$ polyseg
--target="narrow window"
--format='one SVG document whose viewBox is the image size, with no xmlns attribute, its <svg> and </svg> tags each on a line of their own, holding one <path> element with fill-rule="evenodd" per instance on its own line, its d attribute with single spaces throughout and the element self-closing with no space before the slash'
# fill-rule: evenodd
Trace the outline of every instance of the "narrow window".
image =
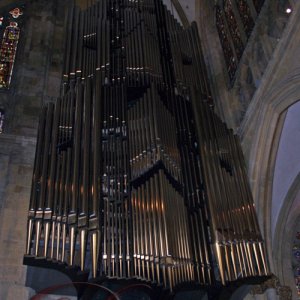
<svg viewBox="0 0 300 300">
<path fill-rule="evenodd" d="M 6 27 L 2 40 L 0 52 L 0 88 L 9 88 L 11 80 L 12 73 L 15 60 L 16 53 L 18 41 L 19 40 L 20 30 L 16 22 L 10 22 L 9 26 Z"/>
<path fill-rule="evenodd" d="M 229 75 L 230 81 L 232 81 L 237 68 L 237 63 L 235 58 L 234 53 L 231 47 L 227 32 L 225 26 L 225 24 L 223 16 L 222 11 L 218 5 L 216 8 L 216 24 L 221 43 L 224 55 L 228 73 Z"/>
<path fill-rule="evenodd" d="M 224 12 L 226 17 L 227 25 L 228 23 L 228 28 L 230 32 L 235 49 L 235 50 L 238 60 L 241 58 L 244 48 L 241 38 L 240 32 L 232 7 L 232 2 L 231 0 L 227 0 L 224 4 Z"/>
<path fill-rule="evenodd" d="M 19 24 L 16 22 L 23 13 L 20 8 L 16 8 L 12 10 L 0 17 L 0 36 L 1 40 L 0 47 L 0 89 L 8 89 L 10 86 L 13 69 L 20 35 L 20 31 Z"/>
<path fill-rule="evenodd" d="M 254 22 L 252 17 L 251 14 L 250 9 L 246 0 L 238 0 L 237 3 L 237 7 L 243 24 L 245 33 L 248 39 L 250 36 L 254 26 Z"/>
</svg>

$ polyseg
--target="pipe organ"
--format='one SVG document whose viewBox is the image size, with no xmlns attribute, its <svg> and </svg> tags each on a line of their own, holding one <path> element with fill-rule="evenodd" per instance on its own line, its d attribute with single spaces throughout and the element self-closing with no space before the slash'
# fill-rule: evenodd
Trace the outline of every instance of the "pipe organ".
<svg viewBox="0 0 300 300">
<path fill-rule="evenodd" d="M 28 221 L 26 255 L 65 263 L 70 266 L 79 266 L 81 270 L 89 269 L 91 277 L 105 276 L 109 278 L 135 278 L 162 285 L 170 290 L 182 283 L 193 282 L 212 287 L 218 280 L 225 284 L 242 278 L 267 275 L 268 271 L 264 248 L 246 175 L 242 152 L 238 139 L 214 113 L 200 42 L 195 23 L 184 29 L 159 0 L 97 0 L 83 11 L 72 5 L 67 18 L 63 84 L 61 97 L 43 108 L 40 118 Z"/>
</svg>

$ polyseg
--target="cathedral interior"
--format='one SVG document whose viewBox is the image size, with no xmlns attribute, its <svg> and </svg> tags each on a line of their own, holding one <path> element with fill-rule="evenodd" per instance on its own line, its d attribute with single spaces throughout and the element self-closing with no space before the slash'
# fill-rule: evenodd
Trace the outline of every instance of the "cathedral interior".
<svg viewBox="0 0 300 300">
<path fill-rule="evenodd" d="M 21 0 L 0 0 L 0 299 L 257 299 L 300 300 L 300 101 L 300 2 L 296 0 Z M 248 231 L 243 240 L 244 250 L 235 250 L 241 264 L 235 263 L 235 254 L 227 255 L 228 248 L 238 244 L 225 224 L 228 220 L 225 201 L 219 208 L 211 204 L 215 194 L 229 194 L 234 190 L 227 190 L 209 171 L 218 168 L 211 162 L 205 163 L 205 135 L 209 140 L 212 129 L 201 124 L 206 117 L 211 127 L 229 137 L 231 148 L 239 152 L 237 164 L 245 162 L 245 172 L 238 173 L 237 189 L 249 200 L 247 221 L 239 221 Z M 56 198 L 55 186 L 51 187 L 51 165 L 64 165 L 66 182 L 73 183 L 69 202 L 47 203 Z M 223 143 L 216 164 L 222 164 L 223 180 L 234 181 L 232 161 Z M 205 191 L 204 203 L 182 202 L 194 191 Z M 49 180 L 36 180 L 36 174 L 45 170 L 38 165 L 47 163 L 49 157 Z M 77 189 L 83 200 L 73 201 L 73 189 L 80 180 L 82 187 Z M 54 207 L 58 222 L 46 217 L 47 207 Z M 218 247 L 218 231 L 229 240 L 228 244 Z M 160 204 L 150 197 L 154 192 L 166 199 Z M 159 205 L 169 213 L 151 212 Z M 110 289 L 121 289 L 120 296 L 108 293 Z M 97 97 L 106 99 L 101 107 L 94 101 Z M 97 204 L 98 194 L 105 199 L 103 206 Z M 104 108 L 105 112 L 99 120 L 94 116 Z M 110 199 L 118 190 L 121 196 L 115 201 Z M 149 296 L 146 291 L 151 288 L 160 291 Z M 83 130 L 76 121 L 72 133 L 73 118 L 81 121 Z M 197 265 L 197 255 L 207 263 Z M 92 291 L 101 282 L 101 293 Z M 51 196 L 40 199 L 44 189 Z M 114 125 L 109 125 L 113 115 L 117 116 Z M 239 223 L 232 223 L 235 231 L 239 231 Z M 194 171 L 201 157 L 201 167 Z M 127 184 L 127 170 L 132 177 Z M 153 252 L 160 253 L 158 262 Z M 89 111 L 93 121 L 85 117 Z M 93 166 L 101 164 L 101 172 Z M 99 189 L 98 178 L 104 182 Z M 87 215 L 84 203 L 89 203 Z M 163 255 L 169 250 L 175 255 Z M 111 178 L 105 186 L 106 175 Z M 85 99 L 81 108 L 79 99 Z M 224 211 L 222 219 L 217 212 Z M 245 224 L 254 227 L 252 232 Z M 232 196 L 236 202 L 240 196 Z M 160 245 L 154 245 L 159 237 Z M 86 273 L 88 263 L 91 271 Z M 212 243 L 217 246 L 212 252 Z"/>
</svg>

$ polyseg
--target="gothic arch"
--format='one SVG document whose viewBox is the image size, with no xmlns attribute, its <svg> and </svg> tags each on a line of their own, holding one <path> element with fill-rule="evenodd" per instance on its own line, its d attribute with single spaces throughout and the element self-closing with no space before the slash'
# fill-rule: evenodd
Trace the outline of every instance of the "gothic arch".
<svg viewBox="0 0 300 300">
<path fill-rule="evenodd" d="M 248 117 L 244 126 L 244 130 L 247 126 L 247 134 L 242 135 L 243 146 L 249 150 L 246 153 L 248 163 L 248 172 L 258 216 L 259 221 L 265 240 L 271 268 L 274 273 L 278 270 L 275 267 L 273 253 L 274 245 L 272 239 L 271 216 L 272 194 L 272 186 L 277 152 L 286 112 L 288 108 L 300 99 L 300 69 L 296 69 L 287 76 L 279 82 L 264 95 L 255 103 L 255 107 L 252 106 L 252 117 Z M 252 138 L 252 141 L 248 140 Z"/>
</svg>

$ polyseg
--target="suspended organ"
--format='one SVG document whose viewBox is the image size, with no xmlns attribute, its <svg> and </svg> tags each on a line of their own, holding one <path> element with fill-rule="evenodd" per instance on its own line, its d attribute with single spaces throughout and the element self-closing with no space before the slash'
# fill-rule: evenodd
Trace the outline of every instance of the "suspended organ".
<svg viewBox="0 0 300 300">
<path fill-rule="evenodd" d="M 63 92 L 61 98 L 43 108 L 40 120 L 28 220 L 27 256 L 44 257 L 86 270 L 90 268 L 92 277 L 105 275 L 109 278 L 137 278 L 164 285 L 172 290 L 176 285 L 186 282 L 195 282 L 205 285 L 213 285 L 216 281 L 229 282 L 239 278 L 267 274 L 268 270 L 252 198 L 247 180 L 241 149 L 237 138 L 214 113 L 196 24 L 184 30 L 159 0 L 132 1 L 122 0 L 103 0 L 84 10 L 74 7 L 70 10 L 67 27 Z"/>
</svg>

